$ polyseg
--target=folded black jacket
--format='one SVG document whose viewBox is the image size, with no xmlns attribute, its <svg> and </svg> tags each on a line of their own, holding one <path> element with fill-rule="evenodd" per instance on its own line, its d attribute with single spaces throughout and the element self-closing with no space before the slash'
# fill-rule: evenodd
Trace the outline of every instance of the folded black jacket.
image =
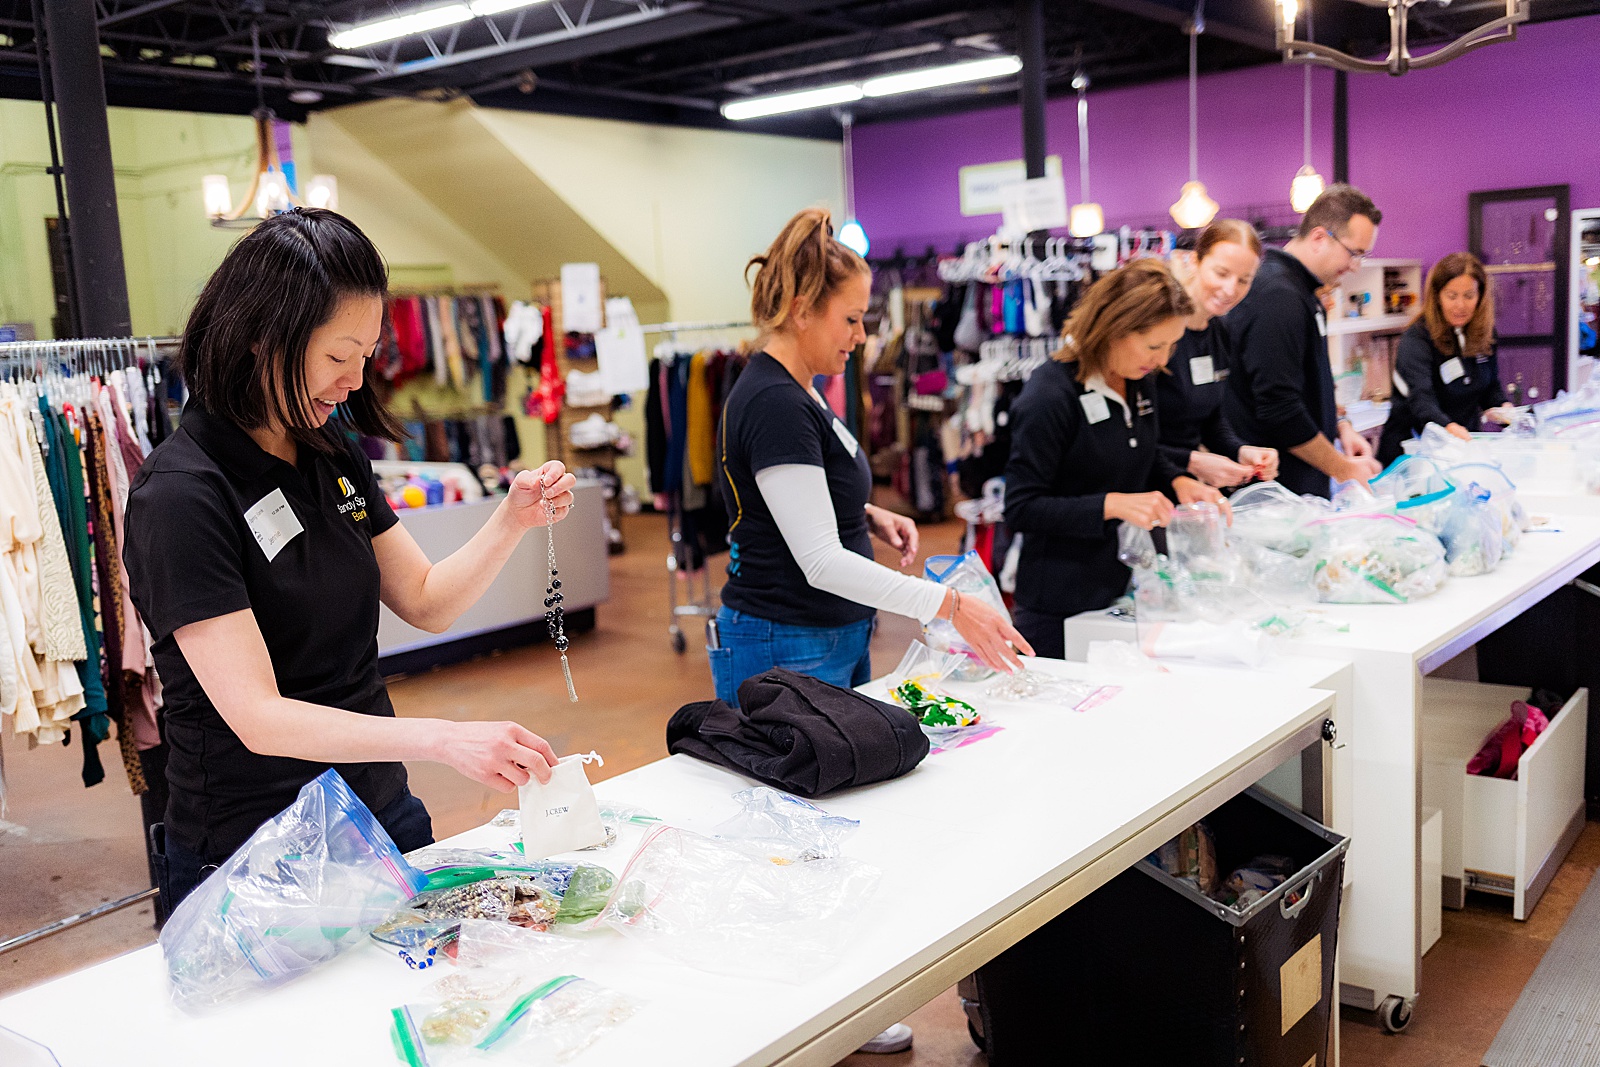
<svg viewBox="0 0 1600 1067">
<path fill-rule="evenodd" d="M 674 754 L 684 753 L 737 771 L 775 787 L 809 798 L 841 789 L 895 778 L 913 769 L 928 754 L 929 744 L 914 717 L 905 710 L 788 670 L 776 668 L 743 681 L 739 689 L 740 708 L 717 700 L 687 704 L 674 713 L 667 726 L 668 751 Z"/>
</svg>

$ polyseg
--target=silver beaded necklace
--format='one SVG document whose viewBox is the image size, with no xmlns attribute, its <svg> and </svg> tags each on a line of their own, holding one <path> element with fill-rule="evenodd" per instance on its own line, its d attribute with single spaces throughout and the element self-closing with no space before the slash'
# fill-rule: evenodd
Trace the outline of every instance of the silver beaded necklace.
<svg viewBox="0 0 1600 1067">
<path fill-rule="evenodd" d="M 547 519 L 547 548 L 550 583 L 547 587 L 547 596 L 544 602 L 546 609 L 545 616 L 550 636 L 560 656 L 562 669 L 570 702 L 578 702 L 567 655 L 569 642 L 564 630 L 564 613 L 561 606 L 563 598 L 556 562 L 554 539 L 554 503 L 547 498 L 543 500 Z"/>
</svg>

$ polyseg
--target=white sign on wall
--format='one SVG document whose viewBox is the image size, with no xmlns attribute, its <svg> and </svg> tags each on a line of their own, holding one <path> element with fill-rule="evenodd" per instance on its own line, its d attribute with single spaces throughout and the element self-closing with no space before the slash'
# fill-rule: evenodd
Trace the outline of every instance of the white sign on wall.
<svg viewBox="0 0 1600 1067">
<path fill-rule="evenodd" d="M 1007 185 L 1026 180 L 1026 162 L 1020 159 L 994 163 L 961 167 L 958 176 L 961 215 L 976 216 L 1002 213 L 1000 190 Z M 1060 180 L 1062 174 L 1062 161 L 1060 155 L 1050 155 L 1046 161 L 1046 175 Z"/>
<path fill-rule="evenodd" d="M 1001 188 L 1002 216 L 1001 232 L 1005 234 L 1025 234 L 1040 230 L 1056 229 L 1068 226 L 1069 214 L 1064 183 L 1059 174 L 1055 176 L 1013 182 Z"/>
</svg>

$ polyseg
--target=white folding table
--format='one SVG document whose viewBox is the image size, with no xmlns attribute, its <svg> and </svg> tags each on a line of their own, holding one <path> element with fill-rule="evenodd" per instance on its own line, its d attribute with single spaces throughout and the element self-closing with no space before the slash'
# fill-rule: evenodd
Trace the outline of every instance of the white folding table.
<svg viewBox="0 0 1600 1067">
<path fill-rule="evenodd" d="M 1033 705 L 992 705 L 988 710 L 1002 732 L 960 749 L 934 754 L 902 779 L 827 797 L 826 809 L 862 821 L 845 852 L 882 869 L 882 883 L 846 953 L 825 974 L 801 985 L 730 977 L 687 968 L 615 933 L 590 934 L 569 970 L 643 999 L 642 1011 L 573 1062 L 578 1065 L 831 1065 L 1037 928 L 1286 760 L 1308 753 L 1306 791 L 1314 814 L 1327 802 L 1318 767 L 1332 695 L 1262 678 L 1208 686 L 1175 675 L 1128 678 L 1116 698 L 1085 712 Z M 438 971 L 410 972 L 375 945 L 365 944 L 298 981 L 196 1018 L 182 1014 L 168 1000 L 162 955 L 152 946 L 0 1000 L 0 1025 L 51 1048 L 63 1067 L 319 1064 L 384 1067 L 394 1062 L 387 1034 L 389 1008 L 415 999 Z M 735 812 L 731 794 L 751 784 L 746 778 L 685 757 L 670 757 L 600 784 L 602 800 L 643 806 L 672 824 L 711 825 Z M 620 870 L 642 833 L 628 830 L 611 850 L 581 856 Z M 460 836 L 460 845 L 504 845 L 511 831 L 485 826 Z M 1085 665 L 1040 661 L 1037 669 L 1090 678 Z"/>
</svg>

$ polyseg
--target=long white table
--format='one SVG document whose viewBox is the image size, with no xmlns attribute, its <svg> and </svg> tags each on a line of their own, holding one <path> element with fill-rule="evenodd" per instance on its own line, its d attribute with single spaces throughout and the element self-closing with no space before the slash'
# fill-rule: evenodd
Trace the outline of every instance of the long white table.
<svg viewBox="0 0 1600 1067">
<path fill-rule="evenodd" d="M 1390 1022 L 1403 1025 L 1420 990 L 1422 943 L 1421 887 L 1422 679 L 1600 561 L 1600 507 L 1563 506 L 1563 499 L 1534 498 L 1531 510 L 1550 514 L 1560 532 L 1528 533 L 1514 554 L 1490 575 L 1452 579 L 1436 594 L 1407 605 L 1324 605 L 1327 619 L 1349 625 L 1346 633 L 1325 632 L 1286 643 L 1294 653 L 1351 663 L 1354 683 L 1349 704 L 1338 709 L 1339 739 L 1346 747 L 1335 755 L 1335 778 L 1343 785 L 1342 759 L 1349 759 L 1350 822 L 1336 817 L 1333 826 L 1353 838 L 1346 865 L 1349 887 L 1341 929 L 1340 958 L 1344 1002 L 1383 1012 Z M 1083 645 L 1085 635 L 1110 637 L 1117 628 L 1129 640 L 1133 626 L 1085 617 L 1068 621 L 1069 649 Z M 1344 812 L 1341 796 L 1335 792 L 1335 812 Z"/>
<path fill-rule="evenodd" d="M 964 748 L 935 754 L 901 779 L 823 799 L 826 809 L 862 821 L 845 852 L 883 869 L 882 885 L 847 953 L 823 976 L 799 985 L 720 976 L 678 965 L 615 933 L 589 934 L 578 959 L 565 968 L 647 1001 L 644 1010 L 574 1061 L 578 1065 L 829 1065 L 1045 923 L 1282 762 L 1309 752 L 1306 791 L 1313 812 L 1327 803 L 1317 770 L 1332 695 L 1263 679 L 1239 679 L 1232 685 L 1197 685 L 1192 677 L 1151 675 L 1123 679 L 1119 696 L 1089 711 L 1010 704 L 986 708 L 1001 732 Z M 0 1000 L 0 1025 L 50 1047 L 63 1067 L 327 1064 L 348 1067 L 390 1065 L 387 1009 L 414 999 L 439 971 L 411 972 L 374 945 L 364 945 L 296 982 L 205 1016 L 188 1017 L 169 1004 L 160 949 L 146 948 Z M 601 783 L 601 799 L 644 806 L 668 822 L 706 826 L 735 813 L 731 795 L 752 783 L 742 777 L 685 757 L 671 757 Z M 611 850 L 581 855 L 620 871 L 641 835 L 628 830 Z M 456 840 L 465 845 L 506 844 L 510 830 L 481 826 Z M 1037 669 L 1092 679 L 1085 665 L 1038 660 Z"/>
</svg>

